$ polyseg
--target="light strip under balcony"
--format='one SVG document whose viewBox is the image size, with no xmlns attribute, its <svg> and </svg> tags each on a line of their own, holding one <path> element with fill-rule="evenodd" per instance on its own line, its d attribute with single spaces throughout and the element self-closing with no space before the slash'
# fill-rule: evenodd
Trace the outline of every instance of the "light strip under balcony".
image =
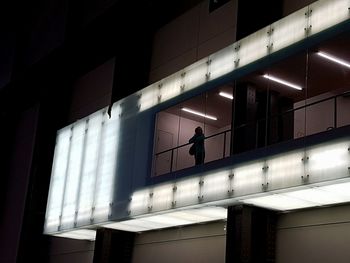
<svg viewBox="0 0 350 263">
<path fill-rule="evenodd" d="M 328 54 L 324 52 L 317 52 L 318 55 L 326 59 L 339 64 L 344 66 L 350 68 L 350 64 L 347 62 L 343 60 Z"/>
<path fill-rule="evenodd" d="M 182 108 L 183 111 L 199 116 L 213 120 L 217 120 L 217 117 L 205 114 L 188 108 Z"/>
<path fill-rule="evenodd" d="M 231 94 L 224 92 L 220 92 L 219 95 L 226 98 L 233 100 L 233 96 Z"/>
<path fill-rule="evenodd" d="M 298 90 L 302 90 L 302 87 L 298 85 L 292 83 L 276 77 L 269 75 L 270 74 L 266 74 L 262 76 L 265 78 L 271 80 L 278 83 L 292 88 Z"/>
</svg>

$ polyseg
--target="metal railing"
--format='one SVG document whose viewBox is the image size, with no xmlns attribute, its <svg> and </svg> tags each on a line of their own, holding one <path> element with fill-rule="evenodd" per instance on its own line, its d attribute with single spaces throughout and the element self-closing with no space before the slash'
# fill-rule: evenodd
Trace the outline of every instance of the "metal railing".
<svg viewBox="0 0 350 263">
<path fill-rule="evenodd" d="M 247 129 L 256 133 L 250 138 L 255 141 L 255 145 L 249 150 L 265 146 L 290 139 L 295 139 L 299 136 L 295 134 L 295 124 L 296 112 L 303 110 L 301 116 L 304 133 L 299 137 L 313 134 L 350 124 L 350 117 L 344 122 L 339 125 L 339 116 L 338 101 L 340 97 L 349 97 L 349 114 L 350 112 L 350 91 L 339 94 L 322 99 L 291 109 L 285 111 L 281 113 L 271 115 L 267 117 L 258 119 L 254 121 L 245 123 L 234 128 L 233 133 L 234 140 L 239 140 L 236 134 L 239 129 Z M 168 173 L 195 165 L 192 156 L 189 160 L 192 162 L 188 162 L 189 157 L 188 150 L 191 144 L 192 143 L 186 143 L 179 146 L 156 153 L 155 156 L 154 174 L 157 175 Z M 206 158 L 205 162 L 207 162 L 224 158 L 230 155 L 231 150 L 226 144 L 231 145 L 231 129 L 227 129 L 227 130 L 205 137 L 206 149 L 210 139 L 220 138 L 218 137 L 223 135 L 223 139 L 219 144 L 214 142 L 216 149 L 214 149 L 212 145 L 206 154 L 214 152 L 217 154 L 214 157 Z M 332 106 L 332 113 L 326 112 L 332 116 L 332 121 L 324 125 L 321 124 L 313 130 L 306 126 L 312 122 L 307 119 L 308 109 L 316 105 L 320 106 L 329 101 L 333 101 Z M 282 119 L 289 114 L 292 114 L 293 128 L 293 135 L 288 138 L 282 138 L 276 141 L 270 142 L 269 137 L 272 131 L 269 131 L 269 122 L 274 119 Z M 166 161 L 169 165 L 168 169 L 166 168 L 162 171 L 157 171 L 157 160 L 158 160 L 165 155 L 169 156 Z M 326 116 L 320 116 L 321 120 L 325 122 Z M 326 109 L 330 105 L 324 105 Z M 259 138 L 262 134 L 265 138 Z M 180 164 L 183 160 L 184 164 Z M 184 156 L 178 156 L 182 154 Z M 186 151 L 182 153 L 185 149 Z"/>
<path fill-rule="evenodd" d="M 192 162 L 193 157 L 191 155 L 191 161 L 190 166 L 187 158 L 189 156 L 188 151 L 191 144 L 193 143 L 186 143 L 176 147 L 159 152 L 155 154 L 155 166 L 154 171 L 156 175 L 159 175 L 159 172 L 157 172 L 157 161 L 161 155 L 162 156 L 168 155 L 168 159 L 169 167 L 168 171 L 162 173 L 171 172 L 192 166 L 194 165 Z M 210 140 L 215 138 L 219 139 L 219 135 L 223 137 L 221 146 L 222 144 L 221 150 L 214 149 L 210 149 L 210 153 L 207 149 L 206 154 L 207 156 L 205 162 L 211 161 L 227 157 L 230 154 L 226 152 L 230 149 L 226 145 L 232 137 L 227 134 L 231 132 L 231 128 L 227 130 L 213 134 L 204 138 L 206 147 L 208 149 L 207 145 Z M 179 164 L 181 161 L 178 155 L 180 150 L 186 152 L 186 157 L 181 156 L 185 159 L 183 164 Z M 214 151 L 217 158 L 214 158 L 211 156 Z"/>
</svg>

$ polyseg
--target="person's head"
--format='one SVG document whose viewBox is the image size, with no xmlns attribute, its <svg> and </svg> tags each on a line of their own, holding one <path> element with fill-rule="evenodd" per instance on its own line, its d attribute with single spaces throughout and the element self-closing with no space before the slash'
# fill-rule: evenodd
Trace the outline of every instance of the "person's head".
<svg viewBox="0 0 350 263">
<path fill-rule="evenodd" d="M 203 132 L 202 128 L 198 126 L 195 130 L 195 133 L 198 134 L 203 134 Z"/>
</svg>

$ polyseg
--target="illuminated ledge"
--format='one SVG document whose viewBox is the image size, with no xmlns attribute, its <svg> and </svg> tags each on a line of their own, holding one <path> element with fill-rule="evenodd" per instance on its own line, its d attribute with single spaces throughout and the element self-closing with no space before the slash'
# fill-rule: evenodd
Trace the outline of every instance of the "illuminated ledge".
<svg viewBox="0 0 350 263">
<path fill-rule="evenodd" d="M 59 233 L 53 235 L 53 236 L 65 238 L 75 239 L 82 240 L 94 241 L 96 237 L 96 231 L 91 229 L 77 229 L 79 230 L 75 230 Z"/>
<path fill-rule="evenodd" d="M 331 185 L 315 187 L 309 187 L 300 190 L 262 195 L 263 196 L 249 198 L 238 200 L 236 204 L 248 204 L 270 209 L 282 211 L 290 210 L 323 206 L 342 203 L 350 202 L 350 181 Z M 205 206 L 196 208 L 171 211 L 166 212 L 161 214 L 142 216 L 138 218 L 117 222 L 109 222 L 98 227 L 102 227 L 132 232 L 140 232 L 202 223 L 207 223 L 212 221 L 227 220 L 227 210 L 224 204 L 222 207 L 218 206 Z M 54 236 L 74 239 L 94 241 L 96 236 L 96 231 L 89 229 L 79 229 L 56 234 Z"/>
<path fill-rule="evenodd" d="M 202 207 L 213 205 L 224 207 L 242 203 L 254 205 L 282 211 L 350 202 L 350 192 L 347 192 L 350 186 L 350 154 L 349 150 L 350 138 L 343 138 L 337 140 L 271 156 L 249 162 L 223 167 L 215 171 L 204 172 L 194 176 L 156 185 L 135 191 L 132 196 L 129 207 L 130 217 L 151 216 L 156 213 L 170 212 L 188 207 Z"/>
</svg>

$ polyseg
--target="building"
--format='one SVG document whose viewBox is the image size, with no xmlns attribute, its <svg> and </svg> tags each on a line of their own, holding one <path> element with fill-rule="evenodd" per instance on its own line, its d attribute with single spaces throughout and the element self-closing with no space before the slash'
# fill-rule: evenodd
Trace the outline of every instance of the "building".
<svg viewBox="0 0 350 263">
<path fill-rule="evenodd" d="M 349 0 L 289 1 L 271 1 L 267 4 L 233 0 L 228 1 L 196 1 L 162 4 L 166 14 L 158 16 L 160 1 L 150 1 L 136 6 L 119 2 L 75 4 L 64 2 L 39 5 L 40 20 L 32 13 L 21 13 L 33 23 L 14 23 L 16 34 L 7 33 L 1 54 L 7 62 L 2 71 L 1 118 L 7 129 L 1 129 L 1 166 L 6 175 L 1 191 L 4 202 L 2 217 L 1 262 L 44 261 L 51 262 L 347 262 L 349 254 L 346 244 L 349 239 L 349 119 L 348 115 L 350 55 L 349 51 Z M 188 141 L 197 125 L 204 129 L 206 154 L 204 164 L 194 165 L 193 157 L 188 155 Z M 139 22 L 132 27 L 131 18 Z M 56 32 L 50 36 L 42 32 Z"/>
</svg>

